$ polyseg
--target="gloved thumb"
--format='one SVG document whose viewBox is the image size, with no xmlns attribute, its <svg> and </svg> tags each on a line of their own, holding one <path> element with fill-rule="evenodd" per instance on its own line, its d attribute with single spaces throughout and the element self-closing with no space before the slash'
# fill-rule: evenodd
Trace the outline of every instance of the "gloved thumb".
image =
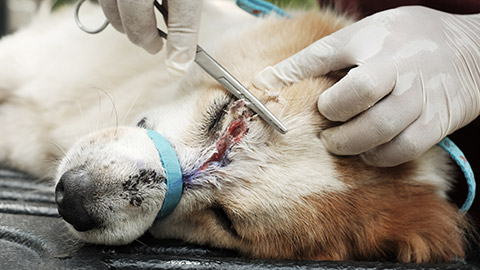
<svg viewBox="0 0 480 270">
<path fill-rule="evenodd" d="M 297 53 L 279 63 L 274 66 L 270 66 L 261 71 L 254 77 L 253 82 L 254 86 L 260 89 L 274 90 L 309 77 L 314 77 L 324 75 L 332 71 L 341 69 L 352 65 L 343 55 L 343 43 L 336 37 L 336 33 L 323 38 L 314 43 Z"/>
</svg>

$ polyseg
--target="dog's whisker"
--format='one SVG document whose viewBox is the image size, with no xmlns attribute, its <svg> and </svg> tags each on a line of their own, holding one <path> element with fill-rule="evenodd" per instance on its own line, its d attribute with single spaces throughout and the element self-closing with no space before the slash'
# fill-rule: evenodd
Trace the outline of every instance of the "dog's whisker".
<svg viewBox="0 0 480 270">
<path fill-rule="evenodd" d="M 141 245 L 145 247 L 149 246 L 147 245 L 138 239 L 136 239 L 135 242 L 137 242 L 141 244 Z"/>
<path fill-rule="evenodd" d="M 120 125 L 123 125 L 127 118 L 131 112 L 134 106 L 137 104 L 138 100 L 142 93 L 141 92 L 143 91 L 139 91 L 138 95 L 135 98 L 127 110 L 123 118 L 120 122 Z"/>
<path fill-rule="evenodd" d="M 117 110 L 114 98 L 109 92 L 104 89 L 100 88 L 97 87 L 96 90 L 100 92 L 100 91 L 104 93 L 107 96 L 111 103 L 112 107 L 111 115 L 112 113 L 115 117 L 115 127 L 117 131 L 119 124 L 118 110 L 117 112 Z M 101 98 L 99 94 L 99 105 L 101 106 Z M 97 122 L 97 130 L 98 128 L 98 120 Z M 100 112 L 101 107 L 99 109 L 99 114 Z"/>
<path fill-rule="evenodd" d="M 74 101 L 77 106 L 78 110 L 79 110 L 82 124 L 82 134 L 86 134 L 88 133 L 86 124 L 85 119 L 84 111 L 83 110 L 82 106 L 79 101 L 75 100 Z M 78 136 L 78 135 L 76 132 L 74 133 L 76 141 L 79 139 Z"/>
<path fill-rule="evenodd" d="M 100 122 L 99 124 L 101 114 L 102 104 L 102 99 L 100 93 L 100 88 L 93 88 L 96 90 L 97 94 L 98 101 L 97 99 L 98 105 L 98 109 L 97 113 L 98 117 L 96 118 L 96 122 L 94 127 L 94 131 L 98 131 Z"/>
<path fill-rule="evenodd" d="M 72 159 L 72 157 L 68 155 L 67 154 L 67 150 L 65 149 L 57 143 L 54 142 L 54 141 L 50 141 L 48 142 L 52 145 L 62 153 L 61 155 L 49 156 L 51 157 L 46 158 L 48 162 L 52 163 L 56 167 L 57 167 L 63 162 L 70 164 Z"/>
<path fill-rule="evenodd" d="M 64 156 L 68 155 L 67 154 L 66 150 L 57 143 L 53 141 L 49 141 L 48 143 L 49 143 L 59 150 L 60 150 L 60 151 L 63 155 Z"/>
</svg>

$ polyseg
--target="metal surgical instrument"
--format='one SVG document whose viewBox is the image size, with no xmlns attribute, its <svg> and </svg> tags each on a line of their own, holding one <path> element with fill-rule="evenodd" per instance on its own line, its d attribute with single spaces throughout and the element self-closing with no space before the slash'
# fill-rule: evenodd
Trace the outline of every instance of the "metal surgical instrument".
<svg viewBox="0 0 480 270">
<path fill-rule="evenodd" d="M 256 113 L 271 126 L 284 135 L 287 131 L 286 126 L 267 109 L 265 105 L 261 102 L 245 87 L 232 75 L 198 45 L 197 44 L 195 61 L 199 66 L 237 98 L 245 100 L 248 107 Z M 88 33 L 95 34 L 101 32 L 108 26 L 109 23 L 107 19 L 98 29 L 89 29 L 82 24 L 79 18 L 79 11 L 81 6 L 85 0 L 79 0 L 75 6 L 75 21 L 80 29 Z M 168 12 L 164 5 L 155 0 L 154 4 L 163 16 L 165 23 L 167 23 L 168 17 Z M 166 39 L 168 34 L 161 30 L 157 29 L 161 37 Z"/>
</svg>

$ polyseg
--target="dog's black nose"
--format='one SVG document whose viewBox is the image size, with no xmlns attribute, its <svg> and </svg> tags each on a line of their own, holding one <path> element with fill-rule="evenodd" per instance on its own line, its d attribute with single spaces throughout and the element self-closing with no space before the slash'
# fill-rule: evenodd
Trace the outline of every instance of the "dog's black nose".
<svg viewBox="0 0 480 270">
<path fill-rule="evenodd" d="M 91 176 L 89 172 L 81 168 L 75 168 L 64 173 L 57 185 L 55 191 L 55 198 L 60 215 L 78 231 L 87 231 L 93 229 L 97 225 L 84 207 L 94 190 L 94 184 Z"/>
</svg>

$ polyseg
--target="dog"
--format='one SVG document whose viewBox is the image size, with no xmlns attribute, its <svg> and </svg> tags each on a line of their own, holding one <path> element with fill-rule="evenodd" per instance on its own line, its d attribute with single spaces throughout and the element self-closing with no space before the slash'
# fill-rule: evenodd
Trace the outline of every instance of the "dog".
<svg viewBox="0 0 480 270">
<path fill-rule="evenodd" d="M 51 14 L 42 14 L 28 27 L 0 41 L 0 123 L 2 130 L 0 145 L 0 161 L 6 165 L 55 182 L 59 210 L 74 236 L 88 243 L 119 245 L 130 243 L 148 231 L 158 239 L 172 238 L 203 245 L 237 250 L 245 257 L 279 259 L 350 260 L 394 259 L 403 262 L 443 262 L 465 257 L 467 220 L 448 199 L 446 194 L 452 183 L 450 158 L 436 146 L 418 159 L 393 168 L 368 167 L 357 156 L 341 157 L 327 152 L 319 135 L 324 129 L 336 125 L 320 115 L 315 106 L 318 96 L 343 76 L 338 74 L 306 79 L 273 93 L 261 91 L 250 85 L 257 72 L 290 56 L 317 40 L 351 23 L 351 19 L 331 11 L 295 12 L 291 19 L 277 18 L 255 18 L 234 8 L 219 7 L 217 2 L 205 1 L 200 43 L 273 112 L 290 130 L 283 136 L 249 110 L 244 100 L 237 100 L 197 66 L 193 65 L 184 78 L 171 77 L 166 71 L 164 51 L 154 57 L 130 44 L 125 37 L 110 29 L 96 36 L 88 36 L 75 28 L 70 7 Z M 182 196 L 174 211 L 162 220 L 156 218 L 165 198 L 166 188 L 165 170 L 153 142 L 147 135 L 147 129 L 155 130 L 166 138 L 175 150 L 182 169 L 183 181 Z M 98 7 L 89 6 L 84 20 L 98 21 Z"/>
</svg>

